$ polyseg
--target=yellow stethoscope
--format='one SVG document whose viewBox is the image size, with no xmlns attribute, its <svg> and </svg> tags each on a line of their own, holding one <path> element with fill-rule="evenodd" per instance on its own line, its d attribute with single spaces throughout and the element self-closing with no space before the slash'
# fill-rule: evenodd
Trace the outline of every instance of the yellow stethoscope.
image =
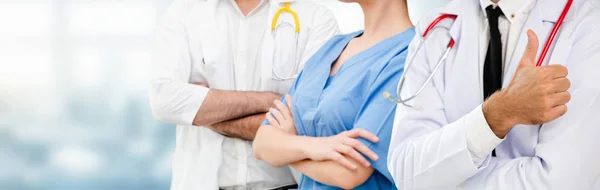
<svg viewBox="0 0 600 190">
<path fill-rule="evenodd" d="M 272 21 L 271 30 L 273 41 L 275 42 L 276 35 L 276 31 L 280 25 L 277 25 L 280 15 L 285 12 L 289 13 L 293 16 L 295 27 L 295 47 L 298 48 L 298 42 L 300 30 L 300 23 L 299 18 L 296 12 L 290 8 L 290 3 L 286 2 L 284 7 L 281 8 L 276 12 Z M 279 81 L 284 81 L 294 79 L 298 76 L 295 71 L 299 63 L 296 59 L 296 51 L 292 51 L 294 52 L 293 66 L 290 72 L 286 75 L 280 75 L 276 70 L 274 66 L 276 64 L 274 55 L 273 58 L 273 66 L 272 71 L 273 75 L 272 79 Z M 290 25 L 292 24 L 282 22 L 282 26 L 284 24 Z M 273 54 L 275 55 L 275 49 Z"/>
</svg>

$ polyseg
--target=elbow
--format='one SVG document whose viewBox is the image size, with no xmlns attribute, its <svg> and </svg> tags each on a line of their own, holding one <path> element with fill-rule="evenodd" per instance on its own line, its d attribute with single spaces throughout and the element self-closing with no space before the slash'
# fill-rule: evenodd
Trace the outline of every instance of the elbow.
<svg viewBox="0 0 600 190">
<path fill-rule="evenodd" d="M 363 184 L 368 180 L 374 171 L 374 169 L 370 168 L 362 168 L 364 169 L 360 169 L 353 172 L 345 172 L 342 174 L 337 175 L 333 175 L 335 186 L 336 186 L 343 189 L 354 189 Z"/>
<path fill-rule="evenodd" d="M 160 103 L 162 102 L 156 99 L 158 99 L 154 94 L 154 97 L 151 93 L 150 98 L 150 105 L 152 114 L 154 118 L 160 121 L 171 123 L 169 117 L 171 115 L 164 104 L 165 103 Z"/>
<path fill-rule="evenodd" d="M 352 179 L 352 178 L 348 180 L 344 180 L 340 182 L 339 183 L 338 187 L 344 189 L 354 189 L 363 184 L 366 180 L 365 178 L 365 181 L 363 181 L 356 179 Z"/>
<path fill-rule="evenodd" d="M 154 118 L 160 121 L 168 123 L 176 124 L 180 124 L 179 120 L 176 116 L 178 115 L 175 108 L 169 101 L 172 97 L 172 93 L 164 91 L 161 87 L 167 84 L 163 82 L 157 82 L 153 81 L 150 86 L 149 93 L 149 103 L 152 114 Z"/>
</svg>

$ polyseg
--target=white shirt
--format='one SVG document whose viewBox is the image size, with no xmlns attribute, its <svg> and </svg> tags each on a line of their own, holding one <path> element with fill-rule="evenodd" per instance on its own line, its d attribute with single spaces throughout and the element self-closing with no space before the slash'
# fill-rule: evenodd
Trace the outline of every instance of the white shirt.
<svg viewBox="0 0 600 190">
<path fill-rule="evenodd" d="M 523 28 L 531 10 L 534 4 L 534 0 L 500 0 L 497 4 L 489 0 L 479 0 L 483 15 L 479 18 L 480 24 L 479 37 L 480 47 L 488 47 L 490 37 L 489 24 L 488 22 L 486 8 L 491 5 L 495 7 L 499 7 L 505 15 L 499 16 L 498 25 L 501 36 L 503 57 L 503 68 L 511 59 Z M 467 120 L 470 125 L 467 125 L 467 143 L 468 147 L 471 152 L 475 164 L 480 166 L 491 151 L 502 142 L 491 130 L 484 117 L 481 108 L 476 111 L 471 113 L 467 116 Z M 481 68 L 480 73 L 480 81 L 483 81 L 483 71 L 487 48 L 479 48 Z M 506 74 L 506 69 L 502 69 L 505 76 Z M 483 83 L 480 83 L 482 90 L 483 88 Z"/>
<path fill-rule="evenodd" d="M 271 91 L 284 94 L 294 80 L 279 82 L 264 76 L 265 72 L 270 75 L 271 71 L 265 63 L 272 61 L 272 57 L 266 58 L 261 55 L 266 38 L 273 38 L 267 32 L 270 27 L 269 13 L 274 2 L 264 0 L 246 16 L 242 15 L 234 0 L 210 0 L 206 1 L 190 0 L 180 0 L 174 2 L 165 14 L 158 28 L 157 51 L 151 74 L 150 99 L 154 115 L 159 119 L 169 123 L 177 124 L 176 145 L 173 161 L 173 170 L 172 189 L 211 189 L 224 187 L 238 189 L 266 189 L 295 184 L 295 180 L 287 167 L 275 168 L 255 159 L 252 153 L 251 142 L 225 137 L 205 127 L 191 126 L 192 122 L 209 89 L 193 84 L 198 83 L 208 84 L 210 88 L 224 90 L 253 91 Z M 302 64 L 314 54 L 322 44 L 338 32 L 338 27 L 332 12 L 308 0 L 292 2 L 292 9 L 298 13 L 301 25 L 297 52 L 299 65 L 293 70 L 297 72 L 302 68 Z M 216 18 L 205 18 L 206 8 L 211 1 L 215 4 Z M 214 51 L 215 46 L 205 47 L 207 37 L 219 44 L 219 51 Z M 212 29 L 218 37 L 202 36 Z M 218 27 L 208 26 L 207 19 L 219 23 Z M 294 64 L 280 65 L 272 67 L 288 69 Z M 290 15 L 282 14 L 280 20 Z"/>
</svg>

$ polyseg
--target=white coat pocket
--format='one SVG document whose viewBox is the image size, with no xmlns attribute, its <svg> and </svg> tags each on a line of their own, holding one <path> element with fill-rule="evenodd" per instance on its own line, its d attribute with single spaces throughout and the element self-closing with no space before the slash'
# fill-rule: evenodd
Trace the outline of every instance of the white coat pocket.
<svg viewBox="0 0 600 190">
<path fill-rule="evenodd" d="M 294 25 L 286 22 L 283 22 L 278 25 L 276 30 L 273 34 L 274 42 L 273 63 L 272 76 L 272 90 L 277 93 L 283 94 L 287 92 L 297 77 L 299 70 L 300 61 L 298 53 L 298 41 L 299 35 L 295 32 Z"/>
</svg>

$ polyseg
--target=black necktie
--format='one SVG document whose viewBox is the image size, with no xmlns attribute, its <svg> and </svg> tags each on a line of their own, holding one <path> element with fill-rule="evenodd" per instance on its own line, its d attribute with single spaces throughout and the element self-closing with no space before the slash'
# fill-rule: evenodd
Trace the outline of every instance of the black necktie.
<svg viewBox="0 0 600 190">
<path fill-rule="evenodd" d="M 500 15 L 503 15 L 502 10 L 498 7 L 494 8 L 492 4 L 486 8 L 486 9 L 490 32 L 490 39 L 486 56 L 484 67 L 483 82 L 483 90 L 484 100 L 486 99 L 498 90 L 502 89 L 502 69 L 503 65 L 502 54 L 502 44 L 501 35 L 498 26 L 498 20 Z M 495 149 L 492 153 L 492 156 L 496 156 Z"/>
</svg>

